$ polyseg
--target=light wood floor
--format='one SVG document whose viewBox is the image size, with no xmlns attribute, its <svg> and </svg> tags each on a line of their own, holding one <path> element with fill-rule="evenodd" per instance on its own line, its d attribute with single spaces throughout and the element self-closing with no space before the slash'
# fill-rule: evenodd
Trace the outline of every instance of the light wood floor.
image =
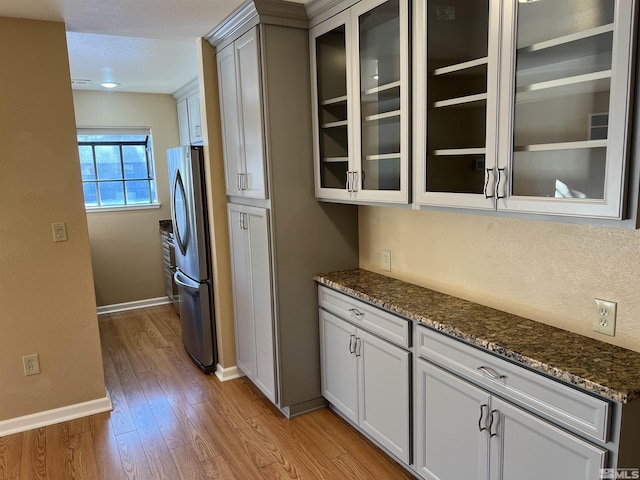
<svg viewBox="0 0 640 480">
<path fill-rule="evenodd" d="M 139 479 L 189 480 L 194 479 L 407 479 L 413 477 L 331 411 L 325 409 L 288 420 L 275 409 L 247 379 L 240 379 L 222 383 L 215 377 L 202 374 L 187 356 L 181 344 L 179 320 L 168 305 L 102 316 L 99 320 L 107 385 L 115 411 L 0 438 L 0 480 L 63 479 Z"/>
</svg>

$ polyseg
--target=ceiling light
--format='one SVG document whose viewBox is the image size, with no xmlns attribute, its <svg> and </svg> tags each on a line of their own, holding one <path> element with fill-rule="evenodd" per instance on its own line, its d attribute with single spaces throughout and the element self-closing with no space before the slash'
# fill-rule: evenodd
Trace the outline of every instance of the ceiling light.
<svg viewBox="0 0 640 480">
<path fill-rule="evenodd" d="M 121 85 L 120 84 L 116 82 L 104 82 L 100 84 L 102 85 L 101 86 L 108 89 L 112 89 L 117 87 Z"/>
</svg>

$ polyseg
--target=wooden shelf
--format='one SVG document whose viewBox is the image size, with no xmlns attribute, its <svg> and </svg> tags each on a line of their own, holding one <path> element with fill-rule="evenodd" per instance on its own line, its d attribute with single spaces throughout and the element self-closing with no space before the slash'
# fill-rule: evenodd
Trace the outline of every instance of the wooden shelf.
<svg viewBox="0 0 640 480">
<path fill-rule="evenodd" d="M 569 150 L 581 149 L 598 148 L 606 148 L 608 141 L 606 140 L 594 140 L 571 142 L 566 142 L 542 144 L 515 146 L 514 149 L 515 152 L 537 152 L 546 151 Z"/>
<path fill-rule="evenodd" d="M 400 86 L 400 81 L 396 81 L 383 85 L 378 86 L 373 88 L 367 89 L 363 91 L 363 95 L 371 95 L 390 90 L 401 87 Z"/>
<path fill-rule="evenodd" d="M 401 154 L 399 152 L 397 153 L 370 155 L 365 156 L 365 160 L 370 161 L 382 160 L 391 159 L 397 159 L 401 158 Z"/>
<path fill-rule="evenodd" d="M 322 158 L 322 162 L 325 163 L 338 163 L 347 162 L 349 161 L 348 157 L 324 157 L 326 158 Z"/>
<path fill-rule="evenodd" d="M 431 155 L 438 156 L 453 156 L 476 155 L 486 155 L 486 148 L 460 148 L 458 149 L 444 149 L 434 150 Z"/>
<path fill-rule="evenodd" d="M 592 93 L 610 90 L 611 69 L 603 71 L 569 77 L 548 81 L 535 83 L 518 87 L 516 91 L 516 103 L 523 103 L 587 93 Z"/>
<path fill-rule="evenodd" d="M 474 103 L 486 101 L 487 99 L 487 93 L 481 93 L 462 97 L 458 97 L 450 99 L 438 101 L 433 104 L 434 108 L 440 108 L 454 106 L 459 106 L 466 105 Z"/>
<path fill-rule="evenodd" d="M 322 128 L 325 129 L 347 126 L 348 122 L 347 120 L 341 120 L 343 121 L 338 121 L 326 123 L 321 125 Z"/>
<path fill-rule="evenodd" d="M 402 114 L 400 110 L 393 110 L 395 111 L 391 111 L 373 115 L 370 115 L 365 117 L 365 121 L 376 121 L 389 118 L 398 117 Z"/>
<path fill-rule="evenodd" d="M 433 71 L 433 75 L 436 76 L 452 73 L 458 72 L 482 65 L 486 65 L 488 62 L 488 57 L 483 57 L 477 59 L 447 66 L 438 68 Z"/>
<path fill-rule="evenodd" d="M 328 99 L 321 101 L 320 105 L 325 106 L 329 105 L 333 105 L 346 102 L 347 100 L 347 96 L 345 95 Z"/>
</svg>

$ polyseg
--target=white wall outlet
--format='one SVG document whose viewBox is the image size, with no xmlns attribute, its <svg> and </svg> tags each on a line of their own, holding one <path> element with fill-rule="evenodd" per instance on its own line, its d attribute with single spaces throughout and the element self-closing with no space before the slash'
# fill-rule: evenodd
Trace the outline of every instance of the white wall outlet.
<svg viewBox="0 0 640 480">
<path fill-rule="evenodd" d="M 382 270 L 385 271 L 391 271 L 391 251 L 389 250 L 382 250 Z"/>
<path fill-rule="evenodd" d="M 23 364 L 24 372 L 25 376 L 40 374 L 39 358 L 38 354 L 30 354 L 32 355 L 23 356 Z"/>
<path fill-rule="evenodd" d="M 616 311 L 617 303 L 599 299 L 595 299 L 596 307 L 593 317 L 593 330 L 610 336 L 615 336 Z"/>
<path fill-rule="evenodd" d="M 55 223 L 52 223 L 52 227 L 54 239 L 54 242 L 59 242 L 66 241 L 67 239 L 66 224 L 63 222 L 59 222 Z"/>
</svg>

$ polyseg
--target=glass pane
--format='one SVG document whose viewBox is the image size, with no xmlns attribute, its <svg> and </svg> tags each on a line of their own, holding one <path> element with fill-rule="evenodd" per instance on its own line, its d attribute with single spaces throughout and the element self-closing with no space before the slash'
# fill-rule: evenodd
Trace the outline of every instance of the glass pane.
<svg viewBox="0 0 640 480">
<path fill-rule="evenodd" d="M 400 134 L 400 37 L 399 4 L 398 0 L 389 0 L 359 17 L 359 52 L 360 81 L 362 162 L 361 189 L 366 190 L 400 190 Z"/>
<path fill-rule="evenodd" d="M 103 180 L 122 179 L 122 172 L 119 146 L 109 146 L 97 145 L 95 148 L 96 161 L 98 177 L 99 180 Z"/>
<path fill-rule="evenodd" d="M 126 181 L 125 184 L 127 204 L 131 204 L 150 203 L 151 201 L 150 194 L 149 181 Z"/>
<path fill-rule="evenodd" d="M 124 193 L 123 186 L 122 182 L 103 182 L 98 184 L 99 187 L 100 203 L 103 206 L 125 205 L 124 197 Z"/>
<path fill-rule="evenodd" d="M 595 0 L 588 2 L 573 0 L 540 0 L 535 2 L 518 4 L 516 68 L 516 90 L 514 112 L 514 156 L 512 172 L 511 194 L 560 198 L 577 197 L 603 199 L 606 165 L 607 132 L 612 62 L 614 2 L 610 0 Z"/>
<path fill-rule="evenodd" d="M 86 206 L 99 206 L 97 192 L 97 188 L 96 184 L 92 182 L 83 183 L 83 187 L 85 203 Z"/>
<path fill-rule="evenodd" d="M 486 145 L 487 85 L 489 14 L 489 0 L 471 2 L 462 0 L 450 1 L 443 5 L 441 1 L 430 0 L 427 6 L 427 57 L 428 89 L 427 96 L 428 108 L 426 190 L 436 192 L 471 193 L 482 193 L 484 185 L 484 158 Z"/>
<path fill-rule="evenodd" d="M 319 140 L 320 158 L 321 162 L 320 181 L 322 188 L 330 188 L 345 189 L 346 175 L 348 168 L 347 92 L 346 63 L 345 30 L 344 25 L 317 37 L 316 43 L 317 79 L 318 90 Z"/>
<path fill-rule="evenodd" d="M 148 178 L 146 148 L 140 145 L 136 145 L 132 146 L 124 145 L 122 149 L 125 179 L 144 179 Z"/>
<path fill-rule="evenodd" d="M 91 146 L 79 146 L 79 153 L 81 168 L 82 180 L 92 180 L 96 178 L 95 173 L 96 175 L 93 159 L 93 154 Z"/>
</svg>

